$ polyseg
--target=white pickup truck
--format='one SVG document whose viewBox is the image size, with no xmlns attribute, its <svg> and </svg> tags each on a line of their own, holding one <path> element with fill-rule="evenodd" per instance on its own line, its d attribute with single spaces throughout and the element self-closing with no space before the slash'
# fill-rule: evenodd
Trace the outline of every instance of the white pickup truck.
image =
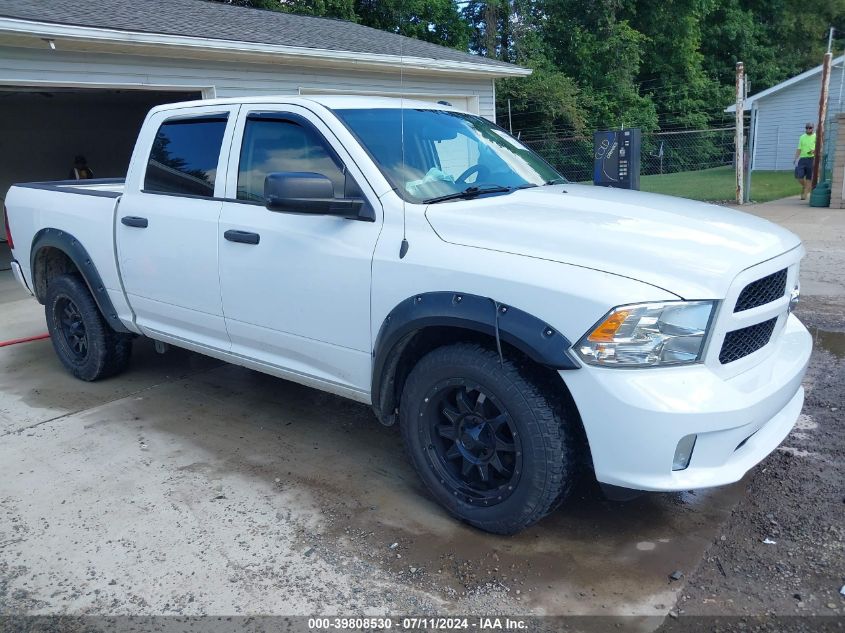
<svg viewBox="0 0 845 633">
<path fill-rule="evenodd" d="M 453 515 L 484 530 L 511 534 L 543 518 L 566 497 L 579 471 L 590 468 L 608 492 L 685 490 L 735 482 L 783 441 L 800 413 L 812 337 L 793 314 L 803 245 L 795 235 L 771 223 L 730 209 L 659 195 L 570 184 L 534 153 L 491 122 L 444 105 L 379 98 L 338 96 L 223 99 L 164 105 L 151 111 L 143 124 L 125 181 L 32 183 L 13 186 L 7 195 L 6 226 L 17 280 L 44 304 L 53 346 L 66 369 L 84 381 L 108 377 L 128 368 L 133 338 L 145 336 L 370 404 L 385 426 L 398 422 L 411 460 L 431 494 Z"/>
</svg>

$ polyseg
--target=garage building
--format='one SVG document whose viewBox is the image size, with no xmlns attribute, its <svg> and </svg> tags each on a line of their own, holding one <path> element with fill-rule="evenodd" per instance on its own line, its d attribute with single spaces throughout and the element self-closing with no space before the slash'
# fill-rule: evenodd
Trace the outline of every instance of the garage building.
<svg viewBox="0 0 845 633">
<path fill-rule="evenodd" d="M 136 135 L 147 111 L 154 105 L 186 99 L 277 94 L 362 94 L 404 96 L 434 101 L 445 100 L 460 108 L 495 119 L 495 79 L 529 75 L 527 69 L 344 21 L 243 8 L 197 0 L 80 0 L 11 0 L 0 5 L 0 197 L 13 182 L 68 178 L 76 155 L 84 155 L 96 178 L 124 176 Z"/>
</svg>

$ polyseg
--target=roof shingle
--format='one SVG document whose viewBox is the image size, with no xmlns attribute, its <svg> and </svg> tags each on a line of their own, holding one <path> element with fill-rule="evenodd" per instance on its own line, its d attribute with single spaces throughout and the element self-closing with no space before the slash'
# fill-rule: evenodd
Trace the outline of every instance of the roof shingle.
<svg viewBox="0 0 845 633">
<path fill-rule="evenodd" d="M 345 21 L 239 7 L 202 0 L 8 0 L 0 3 L 0 16 L 32 21 L 139 32 L 214 39 L 357 53 L 404 56 L 459 62 L 466 62 L 513 69 L 513 65 Z"/>
</svg>

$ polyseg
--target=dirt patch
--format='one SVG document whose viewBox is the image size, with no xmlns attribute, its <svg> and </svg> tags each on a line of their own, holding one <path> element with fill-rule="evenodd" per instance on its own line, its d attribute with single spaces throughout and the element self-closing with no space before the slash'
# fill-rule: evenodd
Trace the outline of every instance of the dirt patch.
<svg viewBox="0 0 845 633">
<path fill-rule="evenodd" d="M 712 616 L 722 616 L 720 630 L 729 631 L 774 626 L 780 631 L 840 630 L 845 624 L 845 596 L 841 593 L 845 584 L 845 395 L 845 324 L 842 299 L 815 298 L 801 305 L 799 316 L 814 335 L 814 352 L 805 382 L 806 398 L 802 418 L 780 448 L 753 471 L 747 482 L 747 493 L 731 514 L 677 601 L 675 613 L 681 617 L 668 619 L 660 630 L 664 632 L 703 630 L 702 626 L 716 623 Z"/>
</svg>

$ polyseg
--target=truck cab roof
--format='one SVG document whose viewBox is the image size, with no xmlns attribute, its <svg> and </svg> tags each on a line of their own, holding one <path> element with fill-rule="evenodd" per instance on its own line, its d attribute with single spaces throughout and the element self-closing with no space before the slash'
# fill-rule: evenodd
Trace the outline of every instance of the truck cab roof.
<svg viewBox="0 0 845 633">
<path fill-rule="evenodd" d="M 393 97 L 358 95 L 271 95 L 267 96 L 219 98 L 170 103 L 157 106 L 150 113 L 193 107 L 220 105 L 283 104 L 300 105 L 305 106 L 315 103 L 319 104 L 331 110 L 336 109 L 393 109 L 406 108 L 455 111 L 459 109 L 449 105 L 415 99 L 408 99 Z"/>
</svg>

